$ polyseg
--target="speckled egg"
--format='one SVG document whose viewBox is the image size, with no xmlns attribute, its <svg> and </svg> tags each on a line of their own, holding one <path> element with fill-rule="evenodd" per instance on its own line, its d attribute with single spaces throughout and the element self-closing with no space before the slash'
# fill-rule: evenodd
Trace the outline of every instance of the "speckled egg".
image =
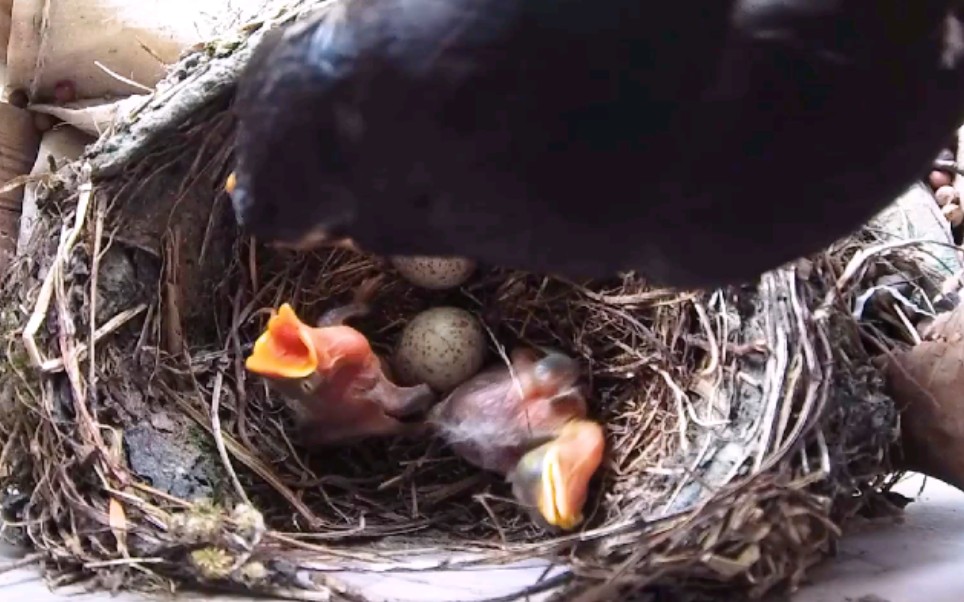
<svg viewBox="0 0 964 602">
<path fill-rule="evenodd" d="M 473 260 L 459 257 L 397 256 L 391 258 L 391 262 L 401 276 L 413 284 L 420 287 L 433 290 L 443 290 L 459 286 L 468 280 L 475 270 L 476 264 Z"/>
<path fill-rule="evenodd" d="M 408 384 L 426 383 L 436 391 L 447 392 L 473 376 L 482 368 L 487 350 L 485 333 L 477 319 L 470 313 L 462 309 L 451 307 L 437 307 L 425 311 L 415 316 L 404 329 L 396 350 L 394 360 L 395 368 L 401 380 Z"/>
</svg>

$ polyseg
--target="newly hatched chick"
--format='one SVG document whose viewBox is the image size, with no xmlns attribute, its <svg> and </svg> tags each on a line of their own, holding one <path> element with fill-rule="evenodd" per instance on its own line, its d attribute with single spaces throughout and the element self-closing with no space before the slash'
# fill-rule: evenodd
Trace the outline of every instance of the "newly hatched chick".
<svg viewBox="0 0 964 602">
<path fill-rule="evenodd" d="M 507 476 L 512 485 L 514 495 L 525 505 L 537 511 L 536 515 L 550 525 L 569 530 L 579 525 L 583 519 L 582 510 L 587 498 L 589 482 L 602 461 L 605 449 L 603 429 L 599 424 L 588 420 L 574 419 L 564 425 L 556 438 L 527 453 Z"/>
<path fill-rule="evenodd" d="M 271 387 L 283 395 L 296 412 L 306 443 L 317 445 L 334 445 L 351 443 L 366 437 L 414 434 L 423 432 L 425 425 L 401 421 L 426 411 L 437 399 L 427 384 L 404 388 L 394 384 L 386 373 L 386 365 L 374 352 L 368 340 L 362 333 L 342 322 L 369 311 L 366 303 L 355 303 L 328 311 L 314 328 L 302 322 L 289 304 L 284 304 L 269 320 L 266 331 L 260 336 L 246 362 L 247 369 L 266 378 Z"/>
<path fill-rule="evenodd" d="M 504 366 L 486 370 L 458 387 L 441 403 L 430 412 L 429 420 L 457 454 L 478 467 L 504 475 L 512 481 L 515 494 L 525 504 L 538 510 L 543 520 L 550 525 L 570 529 L 579 524 L 589 481 L 602 460 L 604 445 L 602 429 L 588 420 L 585 396 L 578 383 L 579 371 L 577 361 L 563 354 L 552 351 L 540 360 L 532 351 L 519 349 L 512 353 L 511 370 Z"/>
</svg>

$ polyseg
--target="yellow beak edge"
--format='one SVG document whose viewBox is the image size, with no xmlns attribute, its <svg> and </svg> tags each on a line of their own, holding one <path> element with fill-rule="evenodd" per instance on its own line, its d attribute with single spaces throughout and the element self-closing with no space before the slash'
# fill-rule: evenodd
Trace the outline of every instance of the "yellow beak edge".
<svg viewBox="0 0 964 602">
<path fill-rule="evenodd" d="M 571 530 L 578 526 L 583 520 L 581 509 L 572 509 L 568 507 L 567 488 L 561 470 L 558 457 L 558 448 L 554 446 L 549 449 L 544 458 L 543 465 L 542 494 L 539 499 L 539 511 L 548 524 L 566 530 Z"/>
<path fill-rule="evenodd" d="M 520 501 L 534 507 L 548 525 L 566 530 L 572 530 L 584 521 L 582 510 L 586 500 L 589 482 L 602 462 L 605 448 L 605 441 L 602 427 L 593 421 L 576 419 L 566 424 L 555 439 L 530 451 L 522 458 L 509 478 L 513 483 L 513 489 Z"/>
<path fill-rule="evenodd" d="M 311 340 L 309 329 L 297 316 L 291 306 L 286 303 L 270 318 L 265 332 L 256 340 L 251 355 L 246 359 L 245 366 L 248 371 L 270 378 L 291 379 L 303 378 L 312 374 L 319 365 L 318 354 Z"/>
</svg>

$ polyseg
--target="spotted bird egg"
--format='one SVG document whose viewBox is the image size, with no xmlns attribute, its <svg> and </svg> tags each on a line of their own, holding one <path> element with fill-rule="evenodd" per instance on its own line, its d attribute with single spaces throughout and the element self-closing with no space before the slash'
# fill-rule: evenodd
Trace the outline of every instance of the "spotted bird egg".
<svg viewBox="0 0 964 602">
<path fill-rule="evenodd" d="M 473 260 L 459 257 L 400 256 L 399 256 L 391 257 L 391 262 L 401 276 L 416 286 L 432 290 L 441 290 L 453 288 L 459 286 L 469 279 L 476 268 L 476 264 Z"/>
<path fill-rule="evenodd" d="M 473 376 L 482 368 L 487 350 L 485 334 L 478 320 L 470 313 L 462 309 L 451 307 L 435 307 L 416 315 L 407 325 L 402 334 L 395 353 L 394 364 L 399 377 L 407 384 L 425 383 L 436 391 L 447 392 Z"/>
</svg>

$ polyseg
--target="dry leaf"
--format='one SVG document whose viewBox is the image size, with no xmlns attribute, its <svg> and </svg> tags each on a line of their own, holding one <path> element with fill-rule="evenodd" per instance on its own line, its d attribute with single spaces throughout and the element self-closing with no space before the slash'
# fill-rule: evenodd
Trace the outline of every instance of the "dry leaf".
<svg viewBox="0 0 964 602">
<path fill-rule="evenodd" d="M 109 526 L 117 541 L 117 547 L 118 551 L 122 556 L 127 557 L 128 553 L 126 542 L 126 537 L 128 525 L 127 520 L 126 513 L 121 503 L 115 498 L 111 497 L 109 501 Z"/>
<path fill-rule="evenodd" d="M 903 451 L 903 468 L 920 472 L 964 489 L 964 397 L 961 393 L 964 389 L 964 304 L 950 312 L 942 315 L 927 327 L 924 333 L 926 340 L 909 350 L 895 354 L 887 363 L 887 377 L 889 390 L 901 413 L 901 440 Z"/>
<path fill-rule="evenodd" d="M 25 174 L 14 177 L 0 185 L 0 196 L 9 193 L 25 186 L 28 184 L 42 182 L 51 178 L 47 174 L 37 175 Z"/>
<path fill-rule="evenodd" d="M 105 443 L 108 447 L 109 457 L 111 462 L 116 465 L 123 465 L 124 457 L 123 431 L 112 427 L 106 427 L 105 432 Z"/>
</svg>

